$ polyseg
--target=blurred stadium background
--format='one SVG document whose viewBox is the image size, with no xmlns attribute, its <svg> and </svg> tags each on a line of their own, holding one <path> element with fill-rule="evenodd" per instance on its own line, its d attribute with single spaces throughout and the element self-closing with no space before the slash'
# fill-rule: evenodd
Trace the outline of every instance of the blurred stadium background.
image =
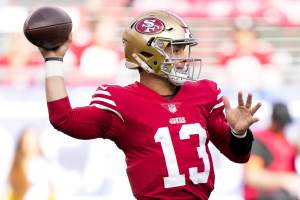
<svg viewBox="0 0 300 200">
<path fill-rule="evenodd" d="M 8 177 L 16 146 L 23 129 L 28 127 L 33 128 L 41 135 L 40 141 L 44 158 L 50 163 L 49 172 L 44 168 L 36 170 L 37 173 L 49 174 L 57 199 L 132 199 L 125 172 L 124 155 L 110 142 L 101 140 L 83 141 L 72 139 L 56 132 L 48 122 L 44 86 L 43 61 L 39 55 L 37 49 L 27 42 L 22 33 L 23 24 L 29 12 L 38 7 L 48 5 L 60 6 L 69 13 L 73 21 L 73 41 L 65 59 L 66 67 L 66 80 L 71 101 L 74 106 L 87 105 L 93 92 L 99 84 L 106 83 L 126 84 L 138 80 L 136 72 L 125 69 L 121 37 L 123 29 L 133 17 L 144 11 L 152 9 L 166 9 L 177 13 L 186 19 L 195 37 L 199 39 L 199 45 L 194 49 L 193 54 L 202 58 L 202 78 L 209 78 L 219 83 L 224 93 L 234 101 L 236 92 L 240 90 L 254 93 L 255 101 L 263 101 L 263 106 L 258 115 L 261 120 L 253 130 L 268 126 L 272 102 L 278 101 L 286 102 L 294 119 L 293 124 L 289 127 L 287 136 L 292 142 L 300 141 L 300 19 L 300 0 L 165 0 L 156 1 L 146 0 L 30 0 L 0 0 L 0 142 L 0 192 L 4 199 L 9 189 Z M 212 199 L 242 199 L 242 166 L 229 163 L 220 165 L 221 158 L 217 158 L 216 170 L 225 175 L 230 169 L 237 179 L 228 181 L 227 177 L 217 175 L 216 186 Z M 41 196 L 32 196 L 29 200 L 42 200 Z M 226 180 L 226 187 L 217 188 Z"/>
</svg>

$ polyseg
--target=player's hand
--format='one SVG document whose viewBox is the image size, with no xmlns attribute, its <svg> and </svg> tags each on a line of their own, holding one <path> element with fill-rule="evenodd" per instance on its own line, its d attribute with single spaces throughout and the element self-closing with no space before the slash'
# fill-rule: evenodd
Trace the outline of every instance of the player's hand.
<svg viewBox="0 0 300 200">
<path fill-rule="evenodd" d="M 224 102 L 226 118 L 231 128 L 238 134 L 244 134 L 249 127 L 254 123 L 258 121 L 259 121 L 259 119 L 253 116 L 256 112 L 261 106 L 261 103 L 258 103 L 254 106 L 252 106 L 252 94 L 250 94 L 249 93 L 245 104 L 242 93 L 240 91 L 238 94 L 238 106 L 235 108 L 231 108 L 230 103 L 227 97 L 223 97 L 223 102 Z"/>
<path fill-rule="evenodd" d="M 69 38 L 69 39 L 62 45 L 56 49 L 54 50 L 48 50 L 41 48 L 39 48 L 40 53 L 41 53 L 44 58 L 51 57 L 56 57 L 63 58 L 68 49 L 71 42 L 71 34 Z"/>
</svg>

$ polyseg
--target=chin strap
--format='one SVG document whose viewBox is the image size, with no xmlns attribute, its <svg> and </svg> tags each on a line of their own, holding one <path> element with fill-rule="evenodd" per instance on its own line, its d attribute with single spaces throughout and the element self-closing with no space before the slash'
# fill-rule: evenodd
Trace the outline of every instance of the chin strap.
<svg viewBox="0 0 300 200">
<path fill-rule="evenodd" d="M 146 72 L 151 73 L 155 73 L 154 70 L 151 69 L 141 58 L 134 53 L 132 55 L 135 59 L 140 65 L 140 67 L 142 67 Z"/>
<path fill-rule="evenodd" d="M 136 69 L 140 66 L 136 64 L 128 61 L 125 61 L 125 64 L 126 68 L 131 69 Z"/>
<path fill-rule="evenodd" d="M 173 67 L 171 71 L 168 75 L 168 78 L 171 83 L 177 86 L 179 86 L 183 84 L 184 82 L 188 80 L 188 74 L 184 74 L 177 72 L 176 71 L 175 67 Z"/>
</svg>

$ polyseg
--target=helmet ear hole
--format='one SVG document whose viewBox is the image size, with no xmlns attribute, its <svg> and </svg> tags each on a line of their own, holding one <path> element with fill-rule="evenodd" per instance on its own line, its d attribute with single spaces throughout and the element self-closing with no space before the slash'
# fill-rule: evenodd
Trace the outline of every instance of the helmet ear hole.
<svg viewBox="0 0 300 200">
<path fill-rule="evenodd" d="M 140 54 L 147 58 L 149 58 L 153 56 L 153 54 L 146 52 L 142 51 L 144 52 L 140 52 Z"/>
</svg>

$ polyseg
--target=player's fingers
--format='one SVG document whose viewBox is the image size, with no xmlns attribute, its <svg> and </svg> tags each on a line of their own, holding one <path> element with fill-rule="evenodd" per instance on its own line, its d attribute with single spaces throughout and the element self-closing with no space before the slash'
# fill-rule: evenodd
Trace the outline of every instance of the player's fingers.
<svg viewBox="0 0 300 200">
<path fill-rule="evenodd" d="M 247 97 L 246 103 L 246 107 L 249 108 L 251 108 L 252 100 L 252 95 L 250 92 Z"/>
<path fill-rule="evenodd" d="M 231 108 L 230 103 L 227 97 L 225 96 L 223 96 L 223 101 L 225 109 L 230 109 Z"/>
<path fill-rule="evenodd" d="M 240 106 L 244 106 L 244 102 L 242 92 L 238 92 L 238 105 Z"/>
<path fill-rule="evenodd" d="M 72 41 L 72 36 L 73 38 L 72 33 L 70 33 L 68 37 L 68 40 L 63 44 L 65 45 L 69 45 Z"/>
<path fill-rule="evenodd" d="M 38 48 L 40 52 L 44 58 L 49 57 L 55 57 L 55 54 L 53 50 L 48 50 L 41 47 Z"/>
<path fill-rule="evenodd" d="M 61 49 L 65 52 L 69 47 L 69 46 L 71 42 L 72 41 L 68 40 L 59 48 Z"/>
<path fill-rule="evenodd" d="M 257 103 L 251 110 L 251 115 L 254 115 L 259 108 L 261 107 L 261 103 Z"/>
<path fill-rule="evenodd" d="M 67 40 L 59 47 L 57 51 L 61 53 L 62 51 L 63 55 L 67 49 L 68 49 L 70 44 L 72 41 L 72 34 L 70 33 L 68 37 L 68 40 Z"/>
<path fill-rule="evenodd" d="M 72 35 L 72 31 L 69 35 L 69 36 L 68 40 L 71 41 L 72 41 L 73 33 Z"/>
</svg>

